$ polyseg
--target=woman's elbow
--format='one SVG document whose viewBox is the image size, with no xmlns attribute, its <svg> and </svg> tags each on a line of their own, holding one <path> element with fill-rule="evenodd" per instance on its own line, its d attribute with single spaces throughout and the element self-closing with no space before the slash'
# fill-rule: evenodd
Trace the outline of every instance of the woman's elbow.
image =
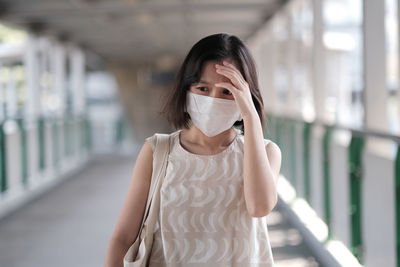
<svg viewBox="0 0 400 267">
<path fill-rule="evenodd" d="M 275 198 L 268 202 L 265 206 L 261 207 L 254 208 L 249 214 L 253 217 L 257 217 L 258 218 L 263 217 L 269 214 L 275 207 L 277 203 L 278 199 L 278 198 L 276 195 Z"/>
</svg>

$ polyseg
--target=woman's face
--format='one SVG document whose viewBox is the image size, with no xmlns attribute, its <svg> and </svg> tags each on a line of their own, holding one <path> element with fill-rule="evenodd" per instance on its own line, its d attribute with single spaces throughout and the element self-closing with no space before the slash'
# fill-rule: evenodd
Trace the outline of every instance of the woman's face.
<svg viewBox="0 0 400 267">
<path fill-rule="evenodd" d="M 234 100 L 232 93 L 227 89 L 222 87 L 216 87 L 214 83 L 226 82 L 230 83 L 230 80 L 225 76 L 217 73 L 216 70 L 215 64 L 219 64 L 215 61 L 206 61 L 203 65 L 200 80 L 199 82 L 191 85 L 190 90 L 193 93 L 208 96 L 225 99 Z M 233 64 L 237 67 L 235 63 L 228 59 L 227 61 Z"/>
</svg>

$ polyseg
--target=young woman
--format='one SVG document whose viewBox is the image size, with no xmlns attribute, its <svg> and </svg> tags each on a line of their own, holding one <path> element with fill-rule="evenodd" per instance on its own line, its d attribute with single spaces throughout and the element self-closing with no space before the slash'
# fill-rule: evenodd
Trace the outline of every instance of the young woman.
<svg viewBox="0 0 400 267">
<path fill-rule="evenodd" d="M 150 266 L 274 266 L 268 234 L 266 216 L 277 204 L 277 181 L 281 165 L 281 151 L 275 143 L 263 137 L 264 117 L 263 101 L 259 90 L 255 64 L 249 51 L 240 39 L 235 36 L 222 33 L 208 36 L 197 42 L 190 50 L 179 71 L 162 113 L 177 130 L 171 134 L 171 146 L 166 173 L 160 192 L 160 212 L 154 235 L 153 247 L 151 249 Z M 154 135 L 147 138 L 138 156 L 125 202 L 110 242 L 105 261 L 105 267 L 122 266 L 124 255 L 137 236 L 144 211 L 151 179 L 154 142 Z"/>
</svg>

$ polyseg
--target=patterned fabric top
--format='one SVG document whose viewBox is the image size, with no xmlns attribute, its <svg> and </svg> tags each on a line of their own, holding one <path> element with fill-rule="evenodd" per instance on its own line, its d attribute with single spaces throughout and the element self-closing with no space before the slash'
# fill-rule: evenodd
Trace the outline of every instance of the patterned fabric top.
<svg viewBox="0 0 400 267">
<path fill-rule="evenodd" d="M 244 136 L 238 133 L 232 143 L 220 153 L 212 155 L 200 155 L 189 152 L 181 146 L 179 134 L 181 129 L 171 134 L 172 141 L 166 173 L 160 192 L 160 215 L 155 229 L 153 245 L 150 257 L 150 266 L 207 266 L 220 267 L 235 266 L 260 266 L 267 267 L 274 266 L 273 258 L 268 235 L 266 216 L 260 218 L 252 217 L 248 214 L 245 204 L 243 189 L 243 156 Z M 152 144 L 154 152 L 154 136 L 146 138 Z M 266 145 L 270 140 L 264 139 Z"/>
</svg>

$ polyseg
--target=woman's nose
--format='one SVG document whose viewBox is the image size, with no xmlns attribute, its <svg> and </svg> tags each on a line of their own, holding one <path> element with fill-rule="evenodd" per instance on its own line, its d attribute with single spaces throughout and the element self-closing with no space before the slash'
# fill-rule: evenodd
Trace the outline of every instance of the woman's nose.
<svg viewBox="0 0 400 267">
<path fill-rule="evenodd" d="M 212 97 L 218 97 L 218 95 L 216 91 L 217 90 L 211 90 L 210 95 Z"/>
<path fill-rule="evenodd" d="M 209 96 L 216 98 L 222 98 L 224 97 L 220 94 L 219 90 L 215 89 L 214 89 L 210 92 Z"/>
</svg>

